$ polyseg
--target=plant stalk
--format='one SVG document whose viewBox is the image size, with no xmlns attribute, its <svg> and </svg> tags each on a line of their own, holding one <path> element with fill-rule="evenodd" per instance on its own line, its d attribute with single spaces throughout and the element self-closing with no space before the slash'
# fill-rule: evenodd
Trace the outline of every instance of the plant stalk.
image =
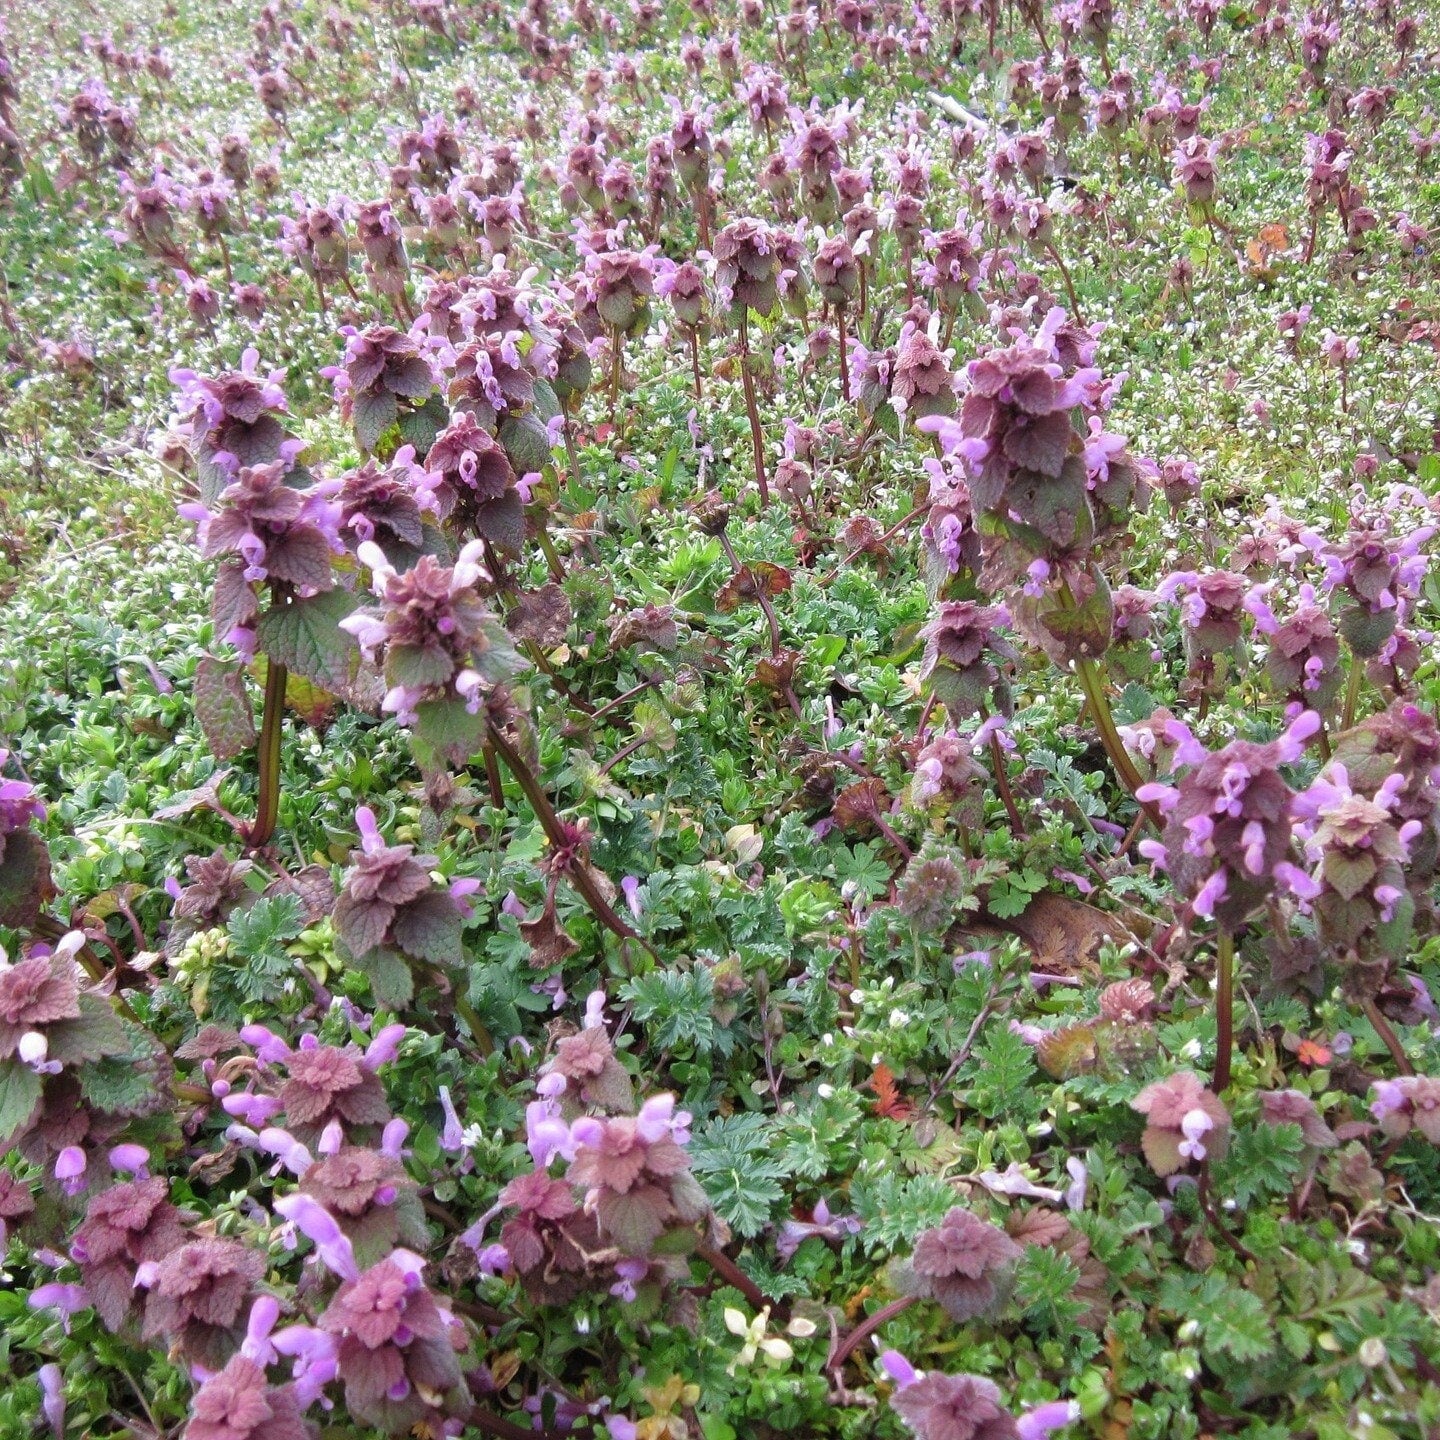
<svg viewBox="0 0 1440 1440">
<path fill-rule="evenodd" d="M 489 727 L 489 742 L 521 787 L 548 839 L 557 850 L 569 848 L 572 840 L 534 772 L 498 727 L 492 723 Z M 599 922 L 622 939 L 637 941 L 654 957 L 655 951 L 643 937 L 619 917 L 599 889 L 587 864 L 580 860 L 565 871 L 572 883 Z"/>
<path fill-rule="evenodd" d="M 756 475 L 762 507 L 769 507 L 769 490 L 765 465 L 763 432 L 760 423 L 753 379 L 751 372 L 748 339 L 748 309 L 742 307 L 739 325 L 739 333 L 743 390 L 751 432 Z"/>
<path fill-rule="evenodd" d="M 259 792 L 256 818 L 246 834 L 247 845 L 253 849 L 261 849 L 271 840 L 277 823 L 280 790 L 281 738 L 287 679 L 287 667 L 270 658 L 267 665 L 262 728 L 257 752 L 259 768 Z"/>
<path fill-rule="evenodd" d="M 839 1372 L 849 1357 L 867 1339 L 881 1327 L 913 1305 L 920 1297 L 913 1295 L 907 1295 L 894 1300 L 870 1315 L 845 1337 L 836 1342 L 826 1360 L 826 1371 Z"/>
<path fill-rule="evenodd" d="M 1362 1003 L 1362 1010 L 1379 1037 L 1385 1045 L 1402 1076 L 1414 1076 L 1416 1072 L 1398 1037 L 1389 1022 L 1380 1010 L 1374 998 L 1366 996 Z"/>
<path fill-rule="evenodd" d="M 700 1245 L 693 1252 L 696 1258 L 706 1263 L 727 1284 L 740 1291 L 752 1307 L 758 1311 L 767 1307 L 769 1303 L 761 1290 L 719 1247 Z"/>
<path fill-rule="evenodd" d="M 1100 738 L 1120 782 L 1132 794 L 1145 783 L 1130 758 L 1119 735 L 1104 687 L 1104 681 L 1093 659 L 1085 656 L 1074 663 Z M 1157 830 L 1163 829 L 1163 820 L 1154 802 L 1137 802 Z"/>
<path fill-rule="evenodd" d="M 1229 929 L 1221 928 L 1217 935 L 1216 1014 L 1217 1022 L 1217 1049 L 1212 1089 L 1217 1096 L 1222 1094 L 1230 1085 L 1233 1042 L 1233 992 L 1234 946 L 1233 937 Z"/>
<path fill-rule="evenodd" d="M 1348 731 L 1354 724 L 1362 677 L 1362 669 L 1359 656 L 1352 655 L 1341 721 L 1341 731 Z"/>
</svg>

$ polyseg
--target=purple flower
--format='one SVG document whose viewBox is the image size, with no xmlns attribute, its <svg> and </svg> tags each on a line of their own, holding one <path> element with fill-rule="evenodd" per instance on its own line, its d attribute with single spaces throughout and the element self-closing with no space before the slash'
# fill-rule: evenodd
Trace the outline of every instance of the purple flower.
<svg viewBox="0 0 1440 1440">
<path fill-rule="evenodd" d="M 1147 1124 L 1142 1139 L 1142 1150 L 1158 1176 L 1171 1176 L 1191 1162 L 1198 1162 L 1210 1156 L 1218 1158 L 1224 1154 L 1230 1123 L 1229 1112 L 1221 1102 L 1192 1072 L 1180 1071 L 1143 1089 L 1131 1106 L 1146 1116 Z"/>
<path fill-rule="evenodd" d="M 476 588 L 484 577 L 481 540 L 464 545 L 453 567 L 442 566 L 433 556 L 423 554 L 410 571 L 399 575 L 377 545 L 367 542 L 358 547 L 358 559 L 372 570 L 374 592 L 385 602 L 382 612 L 362 610 L 340 622 L 373 662 L 382 650 L 389 690 L 382 705 L 406 723 L 415 723 L 419 703 L 430 700 L 460 700 L 476 714 L 489 688 L 515 674 L 519 665 L 505 632 Z"/>
<path fill-rule="evenodd" d="M 301 1324 L 287 1327 L 273 1334 L 272 1343 L 276 1352 L 292 1360 L 292 1379 L 302 1408 L 308 1408 L 337 1374 L 336 1345 L 334 1337 L 316 1328 Z"/>
<path fill-rule="evenodd" d="M 33 1310 L 54 1309 L 60 1314 L 64 1330 L 68 1335 L 70 1318 L 79 1311 L 90 1308 L 92 1302 L 84 1286 L 79 1284 L 56 1282 L 50 1282 L 34 1288 L 27 1298 L 27 1306 Z"/>
<path fill-rule="evenodd" d="M 438 1421 L 437 1411 L 450 1408 L 453 1399 L 463 1393 L 463 1382 L 449 1334 L 450 1321 L 423 1282 L 421 1258 L 401 1249 L 341 1286 L 320 1320 L 320 1328 L 337 1338 L 336 1357 L 339 1377 L 345 1384 L 347 1405 L 356 1417 L 373 1424 L 379 1414 L 387 1414 L 387 1428 L 392 1428 L 398 1418 L 389 1406 L 400 1406 L 407 1428 Z"/>
<path fill-rule="evenodd" d="M 274 1209 L 310 1239 L 316 1248 L 317 1256 L 326 1267 L 345 1279 L 354 1279 L 359 1273 L 350 1242 L 332 1215 L 310 1196 L 297 1192 L 274 1201 Z"/>
<path fill-rule="evenodd" d="M 915 1368 L 905 1356 L 896 1350 L 890 1349 L 881 1353 L 879 1360 L 882 1367 L 895 1383 L 898 1388 L 902 1389 L 916 1382 L 920 1377 Z"/>
<path fill-rule="evenodd" d="M 37 1373 L 42 1393 L 42 1411 L 57 1440 L 63 1440 L 65 1425 L 66 1403 L 64 1391 L 64 1372 L 58 1364 L 52 1362 L 41 1366 Z"/>
<path fill-rule="evenodd" d="M 1072 1400 L 1047 1402 L 1025 1412 L 1017 1419 L 1017 1429 L 1019 1440 L 1045 1440 L 1056 1431 L 1073 1424 L 1081 1418 L 1080 1404 Z"/>
<path fill-rule="evenodd" d="M 822 1199 L 815 1205 L 810 1222 L 791 1219 L 782 1222 L 776 1241 L 776 1253 L 782 1263 L 787 1262 L 796 1252 L 805 1239 L 816 1237 L 837 1243 L 861 1230 L 863 1222 L 855 1215 L 833 1216 L 826 1202 Z"/>
<path fill-rule="evenodd" d="M 399 1022 L 385 1027 L 372 1037 L 360 1062 L 363 1068 L 372 1072 L 393 1060 L 407 1032 L 407 1027 Z"/>
<path fill-rule="evenodd" d="M 1407 1076 L 1391 1081 L 1375 1082 L 1371 1111 L 1384 1134 L 1397 1138 L 1407 1135 L 1414 1127 L 1432 1144 L 1440 1145 L 1440 1079 L 1426 1076 Z"/>
<path fill-rule="evenodd" d="M 270 1337 L 280 1313 L 279 1302 L 271 1295 L 259 1295 L 252 1304 L 247 1321 L 245 1338 L 241 1347 L 241 1353 L 262 1367 L 275 1363 L 276 1353 Z"/>
<path fill-rule="evenodd" d="M 638 877 L 627 875 L 621 879 L 621 889 L 628 907 L 634 917 L 639 920 L 643 912 L 643 903 L 640 898 L 639 893 L 642 883 Z"/>
<path fill-rule="evenodd" d="M 83 1149 L 78 1146 L 68 1146 L 61 1150 L 56 1159 L 54 1169 L 55 1178 L 60 1181 L 67 1194 L 73 1195 L 81 1192 L 85 1186 L 85 1174 L 87 1166 L 87 1158 Z"/>
<path fill-rule="evenodd" d="M 120 1173 L 133 1175 L 137 1180 L 146 1178 L 146 1167 L 150 1158 L 149 1152 L 145 1147 L 135 1144 L 122 1144 L 114 1147 L 109 1152 L 108 1159 L 113 1169 Z"/>
<path fill-rule="evenodd" d="M 464 1149 L 464 1128 L 451 1098 L 448 1086 L 441 1085 L 438 1090 L 438 1096 L 444 1118 L 444 1125 L 440 1142 L 443 1150 L 454 1152 Z"/>
<path fill-rule="evenodd" d="M 1167 820 L 1160 840 L 1142 842 L 1142 854 L 1168 869 L 1180 893 L 1188 897 L 1196 914 L 1232 930 L 1264 903 L 1277 881 L 1287 883 L 1293 871 L 1292 823 L 1295 794 L 1279 773 L 1279 765 L 1294 763 L 1303 752 L 1304 744 L 1321 726 L 1319 715 L 1304 711 L 1280 738 L 1265 745 L 1237 740 L 1194 764 L 1194 739 L 1187 739 L 1177 757 L 1190 767 L 1174 786 L 1152 783 L 1139 788 L 1138 799 L 1156 802 Z"/>
<path fill-rule="evenodd" d="M 31 822 L 45 819 L 45 807 L 36 794 L 35 787 L 23 781 L 0 778 L 0 858 L 4 857 L 5 841 L 7 835 L 28 828 Z M 0 747 L 0 772 L 10 760 L 11 751 Z"/>
</svg>

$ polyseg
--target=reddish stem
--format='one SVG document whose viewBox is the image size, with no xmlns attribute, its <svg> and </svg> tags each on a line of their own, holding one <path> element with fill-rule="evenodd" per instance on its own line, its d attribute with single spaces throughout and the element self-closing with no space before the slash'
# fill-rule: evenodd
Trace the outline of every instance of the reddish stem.
<svg viewBox="0 0 1440 1440">
<path fill-rule="evenodd" d="M 755 468 L 762 507 L 769 507 L 769 493 L 764 454 L 764 439 L 758 412 L 758 407 L 750 365 L 750 353 L 748 343 L 748 309 L 742 307 L 739 327 L 742 379 L 744 395 L 751 432 Z"/>
<path fill-rule="evenodd" d="M 826 1362 L 826 1371 L 839 1371 L 851 1354 L 875 1332 L 915 1303 L 919 1297 L 910 1294 L 891 1302 L 870 1315 L 845 1337 L 835 1343 Z"/>
<path fill-rule="evenodd" d="M 767 1307 L 770 1303 L 756 1284 L 718 1247 L 700 1245 L 694 1252 L 695 1257 L 705 1262 L 727 1284 L 740 1291 L 752 1307 L 758 1311 Z"/>
</svg>

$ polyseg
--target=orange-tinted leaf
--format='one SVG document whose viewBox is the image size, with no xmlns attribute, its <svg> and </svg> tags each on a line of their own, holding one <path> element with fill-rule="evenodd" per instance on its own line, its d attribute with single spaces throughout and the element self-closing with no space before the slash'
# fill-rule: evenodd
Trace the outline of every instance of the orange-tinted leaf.
<svg viewBox="0 0 1440 1440">
<path fill-rule="evenodd" d="M 901 1120 L 907 1119 L 915 1114 L 914 1106 L 900 1095 L 893 1072 L 882 1062 L 874 1067 L 867 1085 L 874 1093 L 873 1112 L 880 1117 Z"/>
</svg>

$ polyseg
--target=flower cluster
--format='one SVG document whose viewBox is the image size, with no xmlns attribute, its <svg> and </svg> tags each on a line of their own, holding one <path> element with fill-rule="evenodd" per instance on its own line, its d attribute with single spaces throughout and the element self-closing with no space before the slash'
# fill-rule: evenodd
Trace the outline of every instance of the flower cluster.
<svg viewBox="0 0 1440 1440">
<path fill-rule="evenodd" d="M 380 1263 L 344 1281 L 320 1318 L 319 1329 L 337 1339 L 336 1362 L 348 1408 L 357 1419 L 395 1433 L 421 1426 L 443 1425 L 445 1416 L 464 1414 L 469 1398 L 455 1352 L 465 1344 L 463 1333 L 452 1315 L 438 1304 L 423 1280 L 424 1260 L 410 1252 L 398 1249 Z"/>
<path fill-rule="evenodd" d="M 1001 1287 L 1022 1250 L 1004 1231 L 959 1206 L 948 1211 L 941 1224 L 918 1235 L 913 1254 L 900 1280 L 910 1292 L 936 1300 L 955 1321 L 965 1321 L 992 1311 L 1001 1297 Z"/>
<path fill-rule="evenodd" d="M 357 442 L 365 451 L 373 451 L 382 433 L 399 419 L 401 399 L 416 404 L 424 401 L 437 387 L 433 366 L 412 337 L 386 325 L 373 325 L 361 332 L 347 325 L 340 332 L 347 337 L 342 365 L 322 371 L 332 379 L 335 393 L 354 426 Z"/>
<path fill-rule="evenodd" d="M 1167 1177 L 1191 1164 L 1223 1156 L 1228 1145 L 1230 1117 L 1225 1105 L 1192 1072 L 1180 1071 L 1145 1088 L 1130 1104 L 1147 1119 L 1142 1139 L 1144 1154 L 1158 1176 Z"/>
<path fill-rule="evenodd" d="M 1279 771 L 1300 758 L 1306 741 L 1321 728 L 1320 716 L 1305 710 L 1279 739 L 1263 744 L 1239 739 L 1210 754 L 1191 737 L 1181 739 L 1174 756 L 1185 769 L 1174 786 L 1154 781 L 1137 790 L 1139 800 L 1156 803 L 1166 820 L 1161 839 L 1141 841 L 1142 854 L 1168 871 L 1177 891 L 1190 903 L 1194 913 L 1232 931 L 1267 900 L 1277 884 L 1302 891 L 1308 887 L 1294 862 L 1293 831 L 1295 793 Z"/>
<path fill-rule="evenodd" d="M 1413 905 L 1405 875 L 1411 843 L 1425 828 L 1419 819 L 1401 820 L 1395 812 L 1408 778 L 1401 772 L 1392 772 L 1370 796 L 1355 792 L 1345 765 L 1336 761 L 1294 800 L 1295 834 L 1313 868 L 1306 877 L 1292 876 L 1292 887 L 1315 917 L 1317 935 L 1326 952 L 1350 966 L 1352 984 L 1373 992 L 1380 976 L 1361 977 L 1355 967 L 1380 967 L 1381 977 L 1389 962 L 1403 958 Z"/>
<path fill-rule="evenodd" d="M 364 806 L 357 808 L 356 819 L 362 844 L 346 874 L 331 915 L 336 935 L 357 964 L 372 971 L 372 982 L 390 999 L 396 994 L 394 985 L 381 978 L 386 959 L 376 952 L 397 951 L 411 961 L 451 967 L 461 964 L 460 930 L 469 912 L 464 898 L 480 887 L 477 880 L 456 880 L 447 887 L 435 884 L 430 874 L 437 863 L 435 856 L 416 856 L 411 845 L 388 846 L 380 835 L 373 811 Z"/>
<path fill-rule="evenodd" d="M 1426 1076 L 1403 1076 L 1393 1081 L 1378 1081 L 1374 1087 L 1375 1098 L 1370 1108 L 1382 1131 L 1393 1138 L 1401 1139 L 1415 1129 L 1432 1144 L 1440 1145 L 1440 1080 Z"/>
<path fill-rule="evenodd" d="M 989 607 L 970 601 L 943 601 L 939 605 L 934 616 L 919 633 L 926 643 L 920 679 L 929 681 L 936 696 L 942 701 L 956 721 L 990 708 L 1007 714 L 1010 708 L 1009 687 L 1001 662 L 1017 660 L 1015 649 L 997 631 L 1010 619 L 1004 607 Z"/>
<path fill-rule="evenodd" d="M 212 609 L 218 631 L 243 654 L 253 654 L 259 605 L 254 586 L 265 584 L 271 595 L 312 596 L 333 588 L 332 557 L 344 551 L 338 532 L 339 514 L 321 486 L 298 489 L 292 467 L 297 441 L 282 442 L 280 458 L 267 464 L 241 466 L 210 508 L 190 501 L 178 507 L 182 516 L 197 523 L 197 540 L 206 559 L 228 557 L 217 573 Z"/>
<path fill-rule="evenodd" d="M 258 351 L 252 347 L 243 352 L 240 369 L 210 379 L 187 369 L 172 369 L 169 379 L 179 388 L 181 412 L 201 471 L 202 503 L 211 504 L 225 483 L 242 467 L 267 466 L 281 459 L 287 436 L 278 417 L 287 411 L 283 369 L 260 374 Z"/>
<path fill-rule="evenodd" d="M 919 427 L 934 431 L 964 476 L 972 515 L 987 522 L 981 583 L 991 591 L 1021 581 L 1025 592 L 1012 603 L 1013 618 L 1058 660 L 1099 654 L 1111 640 L 1112 610 L 1108 589 L 1093 561 L 1097 544 L 1124 531 L 1131 509 L 1147 502 L 1149 466 L 1130 456 L 1123 438 L 1105 433 L 1099 411 L 1107 401 L 1099 372 L 1083 364 L 1093 349 L 1093 337 L 1077 329 L 1057 307 L 1049 311 L 1034 336 L 1015 330 L 1011 345 L 989 350 L 968 365 L 966 389 L 958 420 L 932 416 Z M 1089 413 L 1086 433 L 1076 427 L 1075 412 Z"/>
<path fill-rule="evenodd" d="M 399 574 L 376 544 L 364 542 L 356 553 L 371 570 L 374 593 L 385 603 L 382 612 L 363 610 L 342 621 L 342 627 L 355 637 L 367 659 L 375 664 L 383 652 L 384 675 L 389 688 L 383 706 L 406 723 L 415 723 L 421 703 L 458 700 L 472 715 L 478 712 L 488 689 L 513 676 L 519 667 L 509 640 L 478 590 L 487 577 L 482 565 L 484 542 L 476 539 L 463 548 L 451 567 L 428 555 L 422 555 L 410 570 Z"/>
</svg>

